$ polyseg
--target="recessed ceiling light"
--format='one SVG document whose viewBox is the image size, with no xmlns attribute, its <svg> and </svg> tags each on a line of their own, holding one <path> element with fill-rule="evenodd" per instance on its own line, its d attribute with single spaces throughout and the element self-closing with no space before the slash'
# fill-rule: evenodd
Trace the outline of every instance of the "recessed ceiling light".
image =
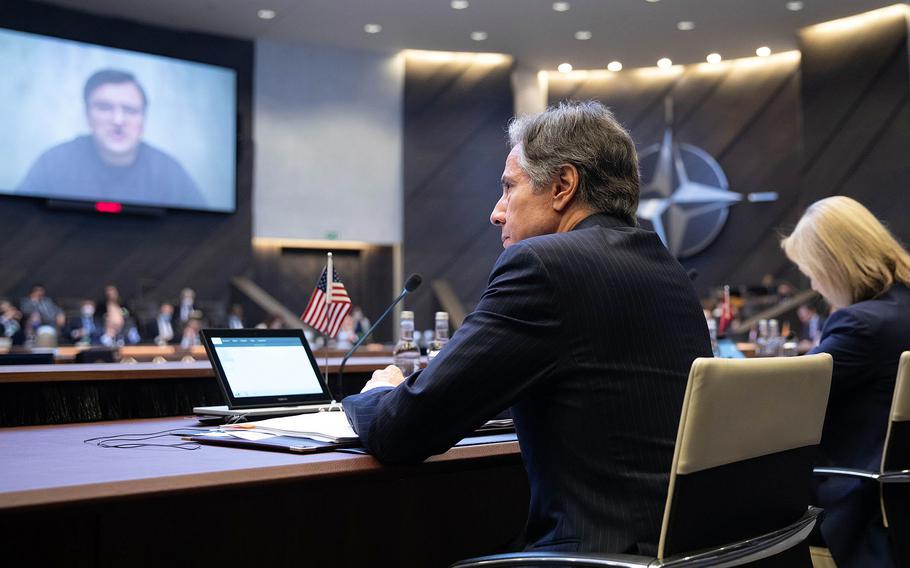
<svg viewBox="0 0 910 568">
<path fill-rule="evenodd" d="M 364 31 L 369 34 L 376 34 L 382 31 L 382 26 L 379 24 L 372 23 L 364 25 Z"/>
<path fill-rule="evenodd" d="M 559 12 L 565 12 L 569 10 L 570 6 L 569 2 L 561 1 L 559 2 L 555 2 L 551 5 L 553 10 Z"/>
<path fill-rule="evenodd" d="M 623 67 L 620 61 L 612 61 L 607 65 L 607 69 L 612 72 L 616 72 L 621 71 Z"/>
<path fill-rule="evenodd" d="M 571 64 L 566 62 L 567 63 L 561 63 L 557 68 L 559 72 L 563 73 L 567 73 L 571 72 L 573 68 Z"/>
<path fill-rule="evenodd" d="M 649 3 L 655 3 L 661 1 L 659 0 L 645 0 Z"/>
<path fill-rule="evenodd" d="M 677 23 L 677 29 L 680 31 L 690 31 L 695 29 L 695 23 L 691 21 L 681 21 Z"/>
<path fill-rule="evenodd" d="M 708 63 L 715 64 L 719 63 L 723 60 L 722 59 L 721 55 L 718 53 L 711 53 L 707 55 L 706 60 Z"/>
<path fill-rule="evenodd" d="M 452 0 L 450 3 L 451 8 L 457 10 L 461 10 L 465 9 L 469 7 L 469 2 L 466 0 Z"/>
<path fill-rule="evenodd" d="M 672 67 L 672 61 L 668 58 L 662 58 L 657 61 L 657 65 L 660 69 L 664 69 L 664 70 L 668 69 Z"/>
<path fill-rule="evenodd" d="M 787 10 L 792 11 L 801 11 L 804 7 L 804 2 L 800 1 L 791 1 L 787 2 L 785 6 Z"/>
<path fill-rule="evenodd" d="M 575 39 L 583 41 L 592 39 L 592 31 L 581 30 L 583 31 L 578 31 L 574 34 Z"/>
<path fill-rule="evenodd" d="M 470 34 L 471 39 L 475 41 L 482 41 L 487 40 L 488 36 L 487 32 L 481 31 L 475 31 Z"/>
<path fill-rule="evenodd" d="M 267 20 L 274 19 L 277 13 L 273 10 L 267 9 L 261 9 L 257 11 L 257 16 L 261 19 Z"/>
<path fill-rule="evenodd" d="M 766 57 L 771 55 L 771 50 L 768 46 L 763 46 L 758 48 L 755 52 L 757 56 L 762 57 Z"/>
</svg>

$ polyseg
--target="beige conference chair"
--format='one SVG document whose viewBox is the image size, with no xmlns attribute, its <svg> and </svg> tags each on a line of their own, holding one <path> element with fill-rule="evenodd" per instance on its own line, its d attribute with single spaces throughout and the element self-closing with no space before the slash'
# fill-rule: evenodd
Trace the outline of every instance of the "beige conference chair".
<svg viewBox="0 0 910 568">
<path fill-rule="evenodd" d="M 891 407 L 889 423 L 885 440 L 880 471 L 867 471 L 854 469 L 830 467 L 816 468 L 815 474 L 821 476 L 843 476 L 856 478 L 879 484 L 884 524 L 888 531 L 895 562 L 899 568 L 910 568 L 910 351 L 901 354 Z M 812 547 L 812 557 L 815 568 L 832 568 L 836 565 L 826 548 Z"/>
<path fill-rule="evenodd" d="M 821 435 L 830 386 L 833 361 L 828 353 L 802 357 L 749 359 L 742 360 L 699 358 L 692 365 L 681 415 L 657 557 L 606 554 L 578 554 L 531 552 L 487 556 L 458 562 L 452 568 L 539 566 L 675 567 L 742 566 L 811 567 L 807 539 L 822 510 L 809 507 L 810 483 L 815 454 Z"/>
</svg>

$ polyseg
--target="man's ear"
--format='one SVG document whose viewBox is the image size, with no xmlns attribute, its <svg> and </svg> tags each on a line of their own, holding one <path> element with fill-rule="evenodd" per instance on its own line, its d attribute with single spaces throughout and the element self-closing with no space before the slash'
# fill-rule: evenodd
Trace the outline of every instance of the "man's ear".
<svg viewBox="0 0 910 568">
<path fill-rule="evenodd" d="M 563 212 L 572 202 L 575 197 L 578 190 L 579 182 L 579 177 L 577 169 L 574 165 L 568 164 L 563 164 L 558 170 L 551 187 L 553 199 L 553 209 L 559 212 Z"/>
</svg>

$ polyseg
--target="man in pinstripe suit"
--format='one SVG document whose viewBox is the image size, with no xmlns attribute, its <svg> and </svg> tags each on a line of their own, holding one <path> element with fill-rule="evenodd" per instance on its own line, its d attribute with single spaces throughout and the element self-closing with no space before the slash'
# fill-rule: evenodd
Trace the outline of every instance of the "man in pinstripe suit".
<svg viewBox="0 0 910 568">
<path fill-rule="evenodd" d="M 502 193 L 490 221 L 501 229 L 505 249 L 492 270 L 488 287 L 476 308 L 429 367 L 404 379 L 394 367 L 376 372 L 362 393 L 343 400 L 348 417 L 369 452 L 386 463 L 416 462 L 443 451 L 503 409 L 511 407 L 532 492 L 526 538 L 534 550 L 655 554 L 681 407 L 690 366 L 695 357 L 712 355 L 700 303 L 684 270 L 654 233 L 637 228 L 635 218 L 639 192 L 638 163 L 632 140 L 603 105 L 589 102 L 565 103 L 536 116 L 514 120 L 510 126 L 511 149 L 502 178 Z"/>
</svg>

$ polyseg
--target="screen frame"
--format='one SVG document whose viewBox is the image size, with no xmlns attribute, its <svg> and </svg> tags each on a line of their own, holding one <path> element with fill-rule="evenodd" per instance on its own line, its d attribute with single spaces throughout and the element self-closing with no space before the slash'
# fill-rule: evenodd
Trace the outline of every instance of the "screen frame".
<svg viewBox="0 0 910 568">
<path fill-rule="evenodd" d="M 197 32 L 171 29 L 124 19 L 97 15 L 71 9 L 20 0 L 8 0 L 0 14 L 0 28 L 105 47 L 225 68 L 235 71 L 234 106 L 235 110 L 233 207 L 230 211 L 173 205 L 147 206 L 160 210 L 219 216 L 235 215 L 244 208 L 252 193 L 253 70 L 255 49 L 252 41 Z M 4 199 L 51 201 L 47 196 L 11 194 L 0 195 Z M 71 202 L 92 205 L 83 210 L 95 212 L 95 200 L 76 198 Z M 124 207 L 140 208 L 140 205 L 124 203 Z"/>
<path fill-rule="evenodd" d="M 305 337 L 302 329 L 227 329 L 209 328 L 200 330 L 200 337 L 219 384 L 230 409 L 279 407 L 306 404 L 329 404 L 332 400 L 332 396 L 328 388 L 326 379 L 323 375 L 317 363 L 314 355 Z M 234 397 L 219 358 L 216 352 L 212 341 L 213 337 L 230 338 L 279 338 L 298 339 L 304 348 L 312 368 L 315 372 L 322 392 L 317 394 L 303 394 L 288 396 L 283 396 L 276 400 L 276 396 L 254 397 Z"/>
</svg>

